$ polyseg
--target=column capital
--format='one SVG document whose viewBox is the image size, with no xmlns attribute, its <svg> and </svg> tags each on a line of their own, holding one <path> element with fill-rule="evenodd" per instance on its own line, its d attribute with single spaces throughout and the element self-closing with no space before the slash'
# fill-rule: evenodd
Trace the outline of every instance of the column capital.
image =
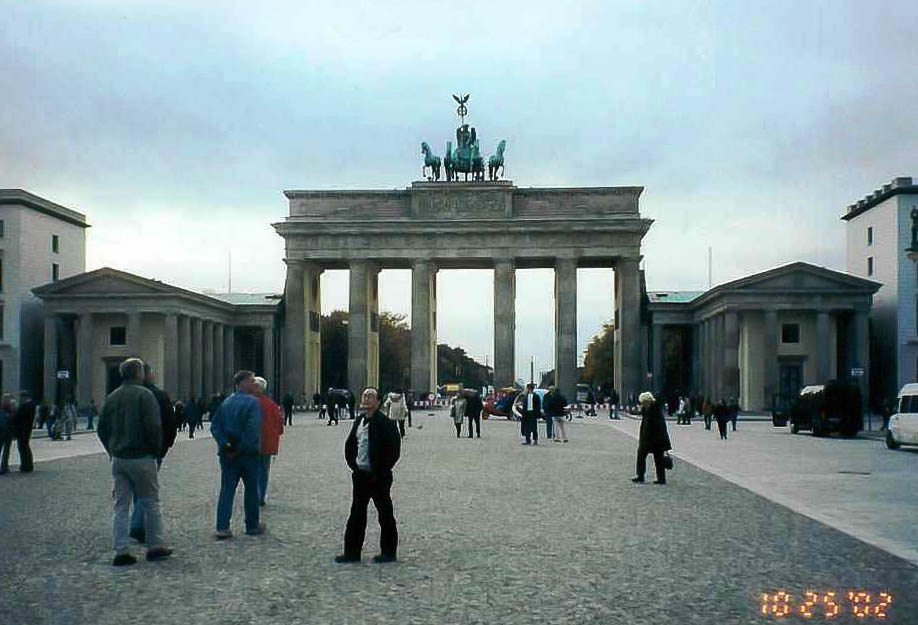
<svg viewBox="0 0 918 625">
<path fill-rule="evenodd" d="M 411 270 L 425 268 L 429 271 L 433 272 L 437 272 L 439 268 L 436 263 L 433 259 L 425 258 L 414 258 L 410 260 Z"/>
<path fill-rule="evenodd" d="M 515 269 L 516 260 L 515 257 L 495 257 L 493 260 L 493 264 L 495 269 L 500 266 L 508 265 L 510 269 Z"/>
</svg>

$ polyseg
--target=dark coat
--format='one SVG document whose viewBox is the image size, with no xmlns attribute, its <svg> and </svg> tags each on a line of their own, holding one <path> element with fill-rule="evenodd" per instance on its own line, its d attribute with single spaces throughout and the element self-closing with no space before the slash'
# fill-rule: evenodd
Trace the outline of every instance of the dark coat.
<svg viewBox="0 0 918 625">
<path fill-rule="evenodd" d="M 640 429 L 639 446 L 649 452 L 659 451 L 664 452 L 672 449 L 665 422 L 660 405 L 657 401 L 647 406 L 642 406 L 641 410 L 642 418 Z"/>
<path fill-rule="evenodd" d="M 164 457 L 169 449 L 173 446 L 177 436 L 177 430 L 179 425 L 172 402 L 166 393 L 154 384 L 144 384 L 145 387 L 151 391 L 156 399 L 159 408 L 162 427 L 162 448 L 159 457 Z"/>
<path fill-rule="evenodd" d="M 477 417 L 480 415 L 483 408 L 483 403 L 479 394 L 476 392 L 470 395 L 467 399 L 465 409 L 465 416 L 470 417 Z"/>
<path fill-rule="evenodd" d="M 545 396 L 544 407 L 546 414 L 550 417 L 560 417 L 564 416 L 566 406 L 568 402 L 566 398 L 561 391 L 556 389 Z"/>
<path fill-rule="evenodd" d="M 395 421 L 391 421 L 383 412 L 377 410 L 375 414 L 368 419 L 369 459 L 372 474 L 376 477 L 383 477 L 389 475 L 400 457 L 400 447 L 401 437 Z M 344 449 L 346 462 L 353 472 L 358 470 L 357 459 L 358 448 L 357 431 L 365 416 L 355 419 L 345 443 Z"/>
<path fill-rule="evenodd" d="M 528 401 L 527 393 L 522 393 L 520 396 L 520 411 L 523 417 L 528 417 L 537 418 L 541 417 L 541 399 L 537 393 L 533 392 L 533 409 L 530 413 L 527 409 Z"/>
<path fill-rule="evenodd" d="M 34 422 L 36 406 L 33 400 L 29 399 L 22 402 L 16 411 L 15 415 L 12 420 L 12 431 L 17 436 L 23 436 L 31 432 Z"/>
</svg>

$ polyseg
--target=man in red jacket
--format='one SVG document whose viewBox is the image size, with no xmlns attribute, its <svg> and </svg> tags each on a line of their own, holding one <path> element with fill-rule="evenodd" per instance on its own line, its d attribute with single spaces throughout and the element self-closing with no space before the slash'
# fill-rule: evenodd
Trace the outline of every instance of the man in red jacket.
<svg viewBox="0 0 918 625">
<path fill-rule="evenodd" d="M 262 412 L 261 427 L 261 444 L 258 475 L 258 485 L 259 505 L 264 506 L 266 502 L 266 496 L 271 460 L 272 456 L 278 455 L 280 435 L 284 433 L 284 424 L 280 408 L 266 395 L 267 381 L 261 377 L 256 377 L 255 382 L 258 389 L 256 396 Z"/>
</svg>

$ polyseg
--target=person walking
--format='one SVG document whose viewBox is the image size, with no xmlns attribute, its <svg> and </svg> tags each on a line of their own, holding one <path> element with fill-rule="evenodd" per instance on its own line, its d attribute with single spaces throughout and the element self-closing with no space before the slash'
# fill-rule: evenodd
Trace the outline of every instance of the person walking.
<svg viewBox="0 0 918 625">
<path fill-rule="evenodd" d="M 728 404 L 728 409 L 729 419 L 732 425 L 732 431 L 736 431 L 738 416 L 740 409 L 738 401 L 734 397 L 730 397 Z"/>
<path fill-rule="evenodd" d="M 453 403 L 451 410 L 451 415 L 453 419 L 457 438 L 461 438 L 461 431 L 463 423 L 465 419 L 465 411 L 467 400 L 460 394 L 455 397 Z"/>
<path fill-rule="evenodd" d="M 61 424 L 62 436 L 66 438 L 67 441 L 71 440 L 73 431 L 76 431 L 77 413 L 76 405 L 73 397 L 70 397 L 63 407 L 61 419 Z"/>
<path fill-rule="evenodd" d="M 157 472 L 161 469 L 163 460 L 169 449 L 173 446 L 177 436 L 177 425 L 175 419 L 175 413 L 169 396 L 155 384 L 155 378 L 152 368 L 148 363 L 143 363 L 143 386 L 153 394 L 158 406 L 162 432 L 162 445 L 156 457 Z M 146 539 L 144 501 L 135 494 L 133 500 L 134 508 L 131 518 L 129 535 L 140 543 L 144 543 Z"/>
<path fill-rule="evenodd" d="M 610 419 L 614 420 L 619 419 L 618 413 L 619 395 L 616 389 L 612 389 L 610 400 Z"/>
<path fill-rule="evenodd" d="M 36 406 L 28 391 L 21 392 L 19 405 L 15 410 L 12 420 L 12 434 L 17 442 L 17 448 L 20 460 L 20 471 L 24 473 L 32 472 L 34 467 L 33 456 L 30 446 L 30 439 L 34 425 Z M 9 451 L 5 450 L 0 468 L 0 474 L 8 468 L 7 460 Z"/>
<path fill-rule="evenodd" d="M 0 400 L 0 474 L 4 474 L 8 472 L 8 467 L 9 457 L 14 436 L 14 418 L 16 409 L 10 396 L 5 394 Z"/>
<path fill-rule="evenodd" d="M 720 438 L 722 440 L 727 440 L 727 426 L 729 419 L 729 414 L 727 406 L 724 400 L 720 400 L 717 405 L 713 410 L 714 417 L 718 427 Z"/>
<path fill-rule="evenodd" d="M 183 402 L 177 400 L 174 405 L 174 414 L 178 432 L 183 432 L 186 426 L 186 419 Z"/>
<path fill-rule="evenodd" d="M 49 440 L 56 440 L 60 437 L 57 433 L 59 430 L 57 421 L 58 422 L 62 409 L 62 405 L 59 401 L 50 407 L 45 423 Z"/>
<path fill-rule="evenodd" d="M 541 413 L 541 402 L 540 398 L 534 391 L 534 383 L 529 383 L 526 388 L 526 393 L 521 395 L 521 430 L 525 440 L 522 445 L 538 445 L 538 428 L 537 421 Z"/>
<path fill-rule="evenodd" d="M 397 561 L 398 534 L 391 496 L 393 477 L 392 470 L 400 457 L 400 437 L 396 425 L 379 410 L 380 402 L 379 391 L 374 387 L 366 387 L 361 396 L 362 415 L 354 421 L 344 446 L 345 460 L 352 473 L 352 501 L 344 537 L 344 552 L 333 559 L 338 563 L 359 562 L 365 537 L 368 504 L 371 499 L 376 507 L 380 529 L 380 554 L 374 556 L 373 561 L 378 563 L 393 562 Z"/>
<path fill-rule="evenodd" d="M 664 463 L 664 454 L 672 448 L 660 404 L 649 391 L 640 394 L 639 399 L 642 419 L 641 423 L 637 453 L 636 470 L 636 477 L 632 478 L 632 482 L 643 484 L 646 470 L 646 456 L 652 453 L 657 478 L 653 484 L 666 484 L 666 479 Z"/>
<path fill-rule="evenodd" d="M 221 540 L 232 538 L 230 524 L 236 490 L 241 478 L 244 487 L 245 533 L 251 535 L 264 534 L 265 524 L 259 519 L 258 467 L 259 463 L 261 424 L 261 408 L 256 398 L 257 386 L 254 372 L 242 369 L 234 375 L 235 392 L 224 401 L 212 419 L 210 430 L 217 446 L 221 470 L 221 485 L 216 514 L 216 539 Z"/>
<path fill-rule="evenodd" d="M 288 426 L 292 426 L 294 399 L 293 395 L 289 392 L 286 392 L 282 399 L 282 404 L 284 412 L 284 421 L 283 425 Z"/>
<path fill-rule="evenodd" d="M 193 439 L 198 425 L 202 420 L 202 413 L 200 409 L 200 406 L 196 398 L 192 397 L 185 403 L 184 412 L 185 417 L 188 427 L 189 439 Z"/>
<path fill-rule="evenodd" d="M 96 432 L 112 463 L 114 511 L 113 518 L 114 549 L 116 554 L 113 560 L 115 566 L 132 565 L 138 561 L 128 550 L 130 505 L 135 494 L 143 506 L 147 546 L 146 559 L 152 561 L 169 557 L 173 550 L 164 545 L 156 458 L 161 453 L 162 439 L 162 425 L 156 398 L 150 390 L 142 386 L 144 362 L 137 358 L 128 358 L 118 367 L 123 383 L 106 397 Z"/>
<path fill-rule="evenodd" d="M 706 430 L 711 430 L 712 424 L 713 407 L 711 402 L 709 398 L 705 397 L 702 404 L 702 415 Z"/>
<path fill-rule="evenodd" d="M 319 409 L 320 404 L 321 400 L 321 396 L 319 392 L 315 391 L 312 397 L 314 410 L 318 411 Z"/>
<path fill-rule="evenodd" d="M 255 380 L 257 387 L 256 395 L 261 411 L 261 445 L 259 461 L 258 486 L 259 506 L 266 506 L 266 496 L 272 456 L 276 456 L 279 451 L 279 440 L 284 431 L 284 423 L 280 413 L 280 409 L 266 393 L 268 383 L 265 378 L 256 376 Z"/>
<path fill-rule="evenodd" d="M 475 425 L 477 438 L 481 438 L 481 414 L 483 410 L 483 403 L 479 391 L 472 389 L 466 403 L 465 412 L 468 419 L 468 438 L 473 438 L 473 424 Z"/>
<path fill-rule="evenodd" d="M 405 421 L 408 415 L 407 402 L 404 396 L 400 390 L 396 390 L 388 394 L 384 408 L 384 411 L 387 415 L 389 419 L 397 423 L 401 438 L 406 438 Z"/>
<path fill-rule="evenodd" d="M 94 423 L 98 416 L 98 411 L 94 399 L 90 399 L 90 403 L 87 412 L 87 430 L 90 431 L 94 430 Z"/>
<path fill-rule="evenodd" d="M 566 433 L 565 416 L 565 412 L 567 404 L 567 399 L 560 390 L 556 386 L 550 385 L 549 391 L 544 400 L 544 409 L 548 419 L 552 420 L 554 424 L 554 433 L 553 440 L 556 442 L 561 442 L 568 443 L 568 438 Z"/>
</svg>

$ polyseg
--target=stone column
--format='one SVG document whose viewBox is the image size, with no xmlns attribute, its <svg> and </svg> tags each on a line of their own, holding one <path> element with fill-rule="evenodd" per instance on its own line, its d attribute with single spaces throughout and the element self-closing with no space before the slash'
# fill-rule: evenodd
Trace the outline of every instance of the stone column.
<svg viewBox="0 0 918 625">
<path fill-rule="evenodd" d="M 713 353 L 712 358 L 713 362 L 712 379 L 714 391 L 714 400 L 726 399 L 723 394 L 724 392 L 723 377 L 724 355 L 724 321 L 723 314 L 718 314 L 712 318 L 713 332 L 714 339 L 712 342 Z"/>
<path fill-rule="evenodd" d="M 213 380 L 214 358 L 213 331 L 213 323 L 209 320 L 202 320 L 202 394 L 209 400 L 214 393 Z"/>
<path fill-rule="evenodd" d="M 50 407 L 55 403 L 57 384 L 56 373 L 58 369 L 58 319 L 56 315 L 48 314 L 44 318 L 43 373 L 43 402 Z"/>
<path fill-rule="evenodd" d="M 225 369 L 224 346 L 224 331 L 222 323 L 215 322 L 213 326 L 214 366 L 213 392 L 216 394 L 223 392 L 225 387 L 227 375 Z"/>
<path fill-rule="evenodd" d="M 143 359 L 142 347 L 142 319 L 141 312 L 137 311 L 133 311 L 128 313 L 127 335 L 126 340 L 129 356 L 131 356 Z"/>
<path fill-rule="evenodd" d="M 512 385 L 515 380 L 515 298 L 516 294 L 515 265 L 513 259 L 495 260 L 494 267 L 494 386 L 498 389 Z"/>
<path fill-rule="evenodd" d="M 702 362 L 700 349 L 701 343 L 701 328 L 699 324 L 694 323 L 691 325 L 692 333 L 692 350 L 690 384 L 692 391 L 697 391 L 702 388 L 700 376 L 701 374 L 701 362 Z"/>
<path fill-rule="evenodd" d="M 653 323 L 651 326 L 652 338 L 652 365 L 651 369 L 652 375 L 652 389 L 655 395 L 659 396 L 663 389 L 663 357 L 662 359 L 664 324 Z"/>
<path fill-rule="evenodd" d="M 572 258 L 560 258 L 555 261 L 554 286 L 555 311 L 554 320 L 555 344 L 555 384 L 571 402 L 576 398 L 577 372 L 577 260 Z"/>
<path fill-rule="evenodd" d="M 191 396 L 191 331 L 190 318 L 186 315 L 181 315 L 178 319 L 179 345 L 178 354 L 178 391 L 181 401 L 186 402 Z"/>
<path fill-rule="evenodd" d="M 410 361 L 410 379 L 411 389 L 417 392 L 435 393 L 437 385 L 437 346 L 436 309 L 436 266 L 426 259 L 412 262 L 411 348 Z"/>
<path fill-rule="evenodd" d="M 739 400 L 740 381 L 739 362 L 739 314 L 735 311 L 727 311 L 723 316 L 723 365 L 722 369 L 723 383 L 723 395 L 725 399 L 733 398 Z"/>
<path fill-rule="evenodd" d="M 203 392 L 202 365 L 203 350 L 202 319 L 193 316 L 190 321 L 191 329 L 191 357 L 190 361 L 191 365 L 191 393 L 193 397 L 197 398 L 202 396 Z"/>
<path fill-rule="evenodd" d="M 76 399 L 80 408 L 88 406 L 92 397 L 93 386 L 92 382 L 93 364 L 93 324 L 92 313 L 82 313 L 79 317 L 79 323 L 77 345 L 77 395 Z"/>
<path fill-rule="evenodd" d="M 304 281 L 305 262 L 299 260 L 285 259 L 287 267 L 284 302 L 285 306 L 284 375 L 282 383 L 284 393 L 291 392 L 298 402 L 305 388 L 305 351 L 307 324 L 307 313 L 305 304 Z"/>
<path fill-rule="evenodd" d="M 270 325 L 262 328 L 263 350 L 263 371 L 260 375 L 268 381 L 268 395 L 273 397 L 275 395 L 274 391 L 277 381 L 275 380 L 274 351 L 274 342 L 273 329 Z"/>
<path fill-rule="evenodd" d="M 831 341 L 830 314 L 825 311 L 817 311 L 816 316 L 816 372 L 818 384 L 823 384 L 830 379 L 831 360 L 836 352 L 835 346 Z"/>
<path fill-rule="evenodd" d="M 223 341 L 224 343 L 224 369 L 226 373 L 223 383 L 223 387 L 224 393 L 230 394 L 234 389 L 233 379 L 236 373 L 235 364 L 235 332 L 233 326 L 228 325 L 224 327 Z"/>
<path fill-rule="evenodd" d="M 370 261 L 364 260 L 355 260 L 350 263 L 349 313 L 348 336 L 348 382 L 350 388 L 357 396 L 367 385 L 378 385 L 378 266 Z"/>
<path fill-rule="evenodd" d="M 617 261 L 615 267 L 615 306 L 616 312 L 615 327 L 615 384 L 623 403 L 632 395 L 636 395 L 641 391 L 643 374 L 641 370 L 640 314 L 640 279 L 638 258 L 624 258 Z"/>
<path fill-rule="evenodd" d="M 313 263 L 305 263 L 303 277 L 305 320 L 304 385 L 303 392 L 308 403 L 311 403 L 313 395 L 318 392 L 322 393 L 321 366 L 321 275 L 324 269 Z"/>
<path fill-rule="evenodd" d="M 164 315 L 164 362 L 160 374 L 160 378 L 164 391 L 174 400 L 179 398 L 179 327 L 177 313 L 169 312 Z"/>
<path fill-rule="evenodd" d="M 764 409 L 771 409 L 774 396 L 779 393 L 778 382 L 778 326 L 776 310 L 765 310 L 764 314 L 763 351 L 762 355 L 763 373 Z"/>
</svg>

